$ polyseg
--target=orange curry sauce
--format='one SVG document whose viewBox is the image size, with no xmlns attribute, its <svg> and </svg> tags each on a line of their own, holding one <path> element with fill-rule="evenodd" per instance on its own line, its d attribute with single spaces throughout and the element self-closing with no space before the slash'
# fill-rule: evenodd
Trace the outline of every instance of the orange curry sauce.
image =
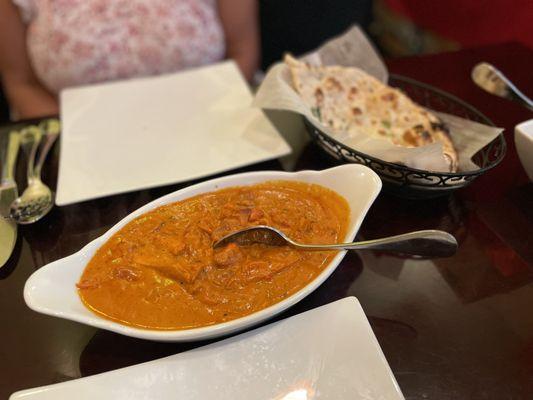
<svg viewBox="0 0 533 400">
<path fill-rule="evenodd" d="M 287 247 L 270 247 L 260 244 L 243 247 L 231 244 L 221 249 L 212 250 L 213 242 L 225 235 L 243 227 L 265 224 L 279 228 L 292 238 L 303 243 L 335 243 L 343 240 L 349 223 L 349 207 L 345 199 L 333 191 L 320 186 L 296 182 L 276 181 L 250 186 L 234 187 L 200 195 L 154 209 L 130 222 L 107 241 L 95 254 L 88 264 L 77 286 L 80 297 L 87 307 L 103 317 L 125 324 L 142 328 L 172 330 L 206 326 L 235 319 L 263 309 L 284 299 L 299 290 L 319 275 L 336 252 L 308 252 Z"/>
</svg>

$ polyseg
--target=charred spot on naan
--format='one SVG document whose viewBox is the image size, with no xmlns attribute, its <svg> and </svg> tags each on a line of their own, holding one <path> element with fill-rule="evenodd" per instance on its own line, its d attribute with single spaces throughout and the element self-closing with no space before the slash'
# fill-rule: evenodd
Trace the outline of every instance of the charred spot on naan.
<svg viewBox="0 0 533 400">
<path fill-rule="evenodd" d="M 355 99 L 358 93 L 358 91 L 357 87 L 352 86 L 348 92 L 347 97 L 350 101 Z"/>
<path fill-rule="evenodd" d="M 324 93 L 320 87 L 317 87 L 314 92 L 314 94 L 316 101 L 317 106 L 321 106 L 323 104 L 324 100 Z"/>
<path fill-rule="evenodd" d="M 328 90 L 332 90 L 341 91 L 343 90 L 343 86 L 342 85 L 336 78 L 332 77 L 328 77 L 325 81 L 325 88 Z"/>
<path fill-rule="evenodd" d="M 402 136 L 403 142 L 412 147 L 417 147 L 418 145 L 418 140 L 420 136 L 420 135 L 415 132 L 414 130 L 409 129 L 404 132 Z"/>
</svg>

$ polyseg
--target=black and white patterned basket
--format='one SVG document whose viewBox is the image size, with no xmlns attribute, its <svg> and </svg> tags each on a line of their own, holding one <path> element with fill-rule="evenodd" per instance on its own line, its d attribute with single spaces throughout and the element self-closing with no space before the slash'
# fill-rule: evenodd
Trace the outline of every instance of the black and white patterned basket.
<svg viewBox="0 0 533 400">
<path fill-rule="evenodd" d="M 475 154 L 472 160 L 480 168 L 474 171 L 450 173 L 429 171 L 412 168 L 402 165 L 384 161 L 355 150 L 333 138 L 319 129 L 305 117 L 304 122 L 310 136 L 320 147 L 337 160 L 344 162 L 352 162 L 362 164 L 374 170 L 380 177 L 384 184 L 384 191 L 403 197 L 412 198 L 429 198 L 444 195 L 468 185 L 475 179 L 500 163 L 506 152 L 506 144 L 503 133 Z M 417 103 L 434 110 L 451 114 L 488 125 L 495 126 L 487 117 L 473 107 L 452 95 L 430 86 L 408 78 L 395 75 L 390 75 L 389 84 L 400 89 Z"/>
</svg>

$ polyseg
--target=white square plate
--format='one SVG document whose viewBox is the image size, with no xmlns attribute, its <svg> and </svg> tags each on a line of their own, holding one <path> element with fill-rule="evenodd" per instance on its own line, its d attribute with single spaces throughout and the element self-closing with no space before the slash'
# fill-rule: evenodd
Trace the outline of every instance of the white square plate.
<svg viewBox="0 0 533 400">
<path fill-rule="evenodd" d="M 62 130 L 56 204 L 64 205 L 114 194 L 191 180 L 251 164 L 276 158 L 290 153 L 290 148 L 261 111 L 251 107 L 252 94 L 233 61 L 221 63 L 174 74 L 67 89 L 61 92 L 61 112 Z"/>
<path fill-rule="evenodd" d="M 339 400 L 400 400 L 404 399 L 384 356 L 359 303 L 353 296 L 240 335 L 203 347 L 161 359 L 85 378 L 43 387 L 21 391 L 11 395 L 10 400 L 94 400 L 176 399 L 199 400 L 307 400 L 316 399 Z"/>
</svg>

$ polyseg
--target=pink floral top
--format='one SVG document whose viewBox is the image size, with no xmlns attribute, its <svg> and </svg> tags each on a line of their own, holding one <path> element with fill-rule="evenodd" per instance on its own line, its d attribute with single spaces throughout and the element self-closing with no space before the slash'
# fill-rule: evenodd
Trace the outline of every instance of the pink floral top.
<svg viewBox="0 0 533 400">
<path fill-rule="evenodd" d="M 160 74 L 212 63 L 221 60 L 225 53 L 224 35 L 217 11 L 216 0 L 13 0 L 19 7 L 25 21 L 28 25 L 27 38 L 28 53 L 36 75 L 48 89 L 56 93 L 66 87 L 105 81 Z"/>
</svg>

